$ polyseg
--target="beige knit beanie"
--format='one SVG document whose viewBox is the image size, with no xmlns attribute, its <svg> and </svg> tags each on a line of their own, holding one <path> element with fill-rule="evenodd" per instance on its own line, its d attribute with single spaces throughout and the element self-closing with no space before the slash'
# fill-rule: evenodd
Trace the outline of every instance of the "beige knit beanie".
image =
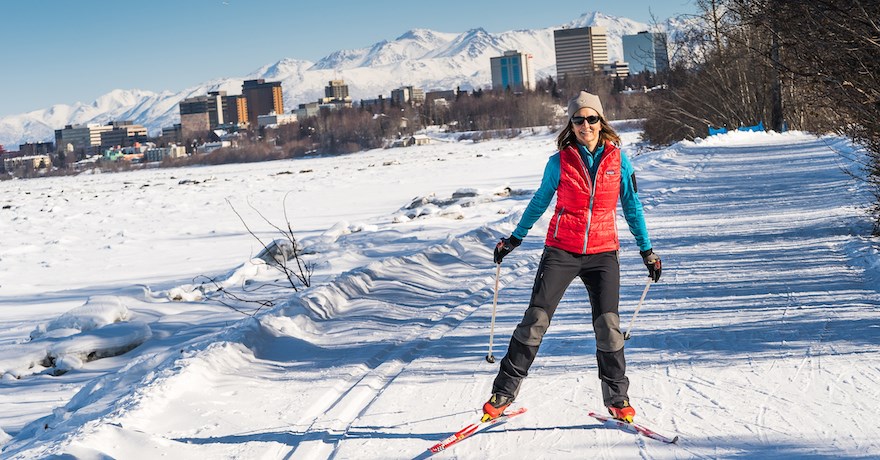
<svg viewBox="0 0 880 460">
<path fill-rule="evenodd" d="M 604 114 L 601 102 L 598 96 L 584 91 L 580 91 L 579 95 L 569 101 L 568 108 L 568 114 L 570 119 L 579 109 L 586 107 L 594 110 L 604 119 Z"/>
</svg>

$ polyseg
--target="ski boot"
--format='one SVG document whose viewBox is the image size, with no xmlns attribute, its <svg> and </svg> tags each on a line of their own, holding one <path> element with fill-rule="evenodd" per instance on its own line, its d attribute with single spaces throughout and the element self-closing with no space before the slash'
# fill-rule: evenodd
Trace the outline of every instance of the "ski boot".
<svg viewBox="0 0 880 460">
<path fill-rule="evenodd" d="M 615 419 L 627 422 L 628 423 L 632 423 L 636 412 L 634 408 L 630 406 L 628 400 L 623 400 L 623 401 L 614 403 L 607 408 L 611 416 Z"/>
<path fill-rule="evenodd" d="M 503 414 L 504 410 L 512 403 L 514 398 L 502 394 L 494 393 L 490 398 L 483 406 L 483 411 L 484 413 L 481 419 L 481 422 L 486 422 L 496 418 Z"/>
</svg>

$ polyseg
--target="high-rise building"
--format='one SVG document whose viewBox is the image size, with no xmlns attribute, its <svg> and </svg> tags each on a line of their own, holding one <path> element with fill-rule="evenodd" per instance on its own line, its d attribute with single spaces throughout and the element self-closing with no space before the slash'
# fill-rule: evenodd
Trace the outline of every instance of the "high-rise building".
<svg viewBox="0 0 880 460">
<path fill-rule="evenodd" d="M 213 129 L 222 124 L 226 123 L 225 116 L 227 112 L 227 98 L 226 91 L 210 91 L 208 95 L 207 107 L 209 116 L 209 122 L 212 130 Z"/>
<path fill-rule="evenodd" d="M 392 90 L 390 98 L 393 103 L 401 106 L 405 104 L 416 105 L 422 105 L 425 101 L 425 93 L 423 89 L 411 86 L 402 86 L 402 87 Z"/>
<path fill-rule="evenodd" d="M 239 101 L 240 96 L 227 96 L 225 91 L 210 91 L 207 96 L 198 96 L 185 99 L 179 103 L 181 126 L 180 132 L 185 140 L 195 134 L 216 129 L 219 126 L 229 123 L 240 123 L 240 117 L 245 105 Z"/>
<path fill-rule="evenodd" d="M 554 30 L 554 37 L 557 73 L 557 78 L 564 79 L 565 75 L 578 76 L 601 71 L 602 65 L 608 63 L 607 33 L 605 27 L 585 27 L 578 28 Z"/>
<path fill-rule="evenodd" d="M 651 33 L 645 31 L 632 35 L 624 35 L 622 38 L 624 60 L 628 62 L 631 74 L 637 74 L 645 71 L 656 72 L 667 70 L 669 67 L 669 62 L 667 46 L 667 37 L 665 33 Z"/>
<path fill-rule="evenodd" d="M 227 123 L 237 125 L 247 124 L 249 122 L 247 109 L 248 107 L 246 98 L 242 95 L 226 96 L 224 121 Z"/>
<path fill-rule="evenodd" d="M 510 51 L 505 51 L 503 55 L 498 57 L 494 57 L 490 58 L 492 82 L 493 89 L 498 90 L 508 90 L 519 93 L 529 90 L 534 90 L 535 86 L 535 81 L 534 72 L 531 63 L 532 55 L 514 50 Z"/>
<path fill-rule="evenodd" d="M 66 125 L 63 129 L 55 130 L 55 142 L 57 150 L 71 153 L 76 152 L 85 155 L 99 152 L 101 144 L 101 133 L 114 129 L 112 125 L 86 124 L 88 125 Z"/>
<path fill-rule="evenodd" d="M 266 82 L 262 79 L 244 81 L 242 87 L 242 94 L 247 100 L 247 114 L 248 120 L 255 123 L 259 115 L 265 115 L 273 112 L 279 114 L 284 113 L 281 82 Z"/>
<path fill-rule="evenodd" d="M 341 101 L 350 100 L 349 92 L 349 88 L 347 84 L 345 84 L 344 80 L 338 79 L 340 80 L 333 80 L 329 81 L 327 86 L 325 86 L 325 99 L 330 99 L 330 101 Z"/>
<path fill-rule="evenodd" d="M 193 136 L 203 132 L 211 130 L 211 121 L 209 111 L 208 96 L 198 96 L 182 100 L 179 105 L 182 142 L 189 142 Z"/>
<path fill-rule="evenodd" d="M 108 124 L 112 129 L 100 133 L 100 144 L 102 149 L 110 148 L 118 146 L 123 147 L 131 146 L 138 142 L 146 142 L 148 131 L 144 126 L 135 124 L 131 121 L 116 121 Z"/>
<path fill-rule="evenodd" d="M 325 86 L 325 97 L 321 98 L 318 102 L 319 105 L 332 105 L 337 109 L 352 106 L 352 99 L 349 95 L 349 88 L 345 81 L 341 79 L 329 81 L 327 86 Z"/>
</svg>

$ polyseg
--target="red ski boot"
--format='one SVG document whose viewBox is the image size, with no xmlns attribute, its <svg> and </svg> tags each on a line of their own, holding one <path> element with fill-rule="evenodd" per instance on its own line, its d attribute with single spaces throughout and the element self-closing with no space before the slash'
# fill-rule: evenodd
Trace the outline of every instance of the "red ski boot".
<svg viewBox="0 0 880 460">
<path fill-rule="evenodd" d="M 485 422 L 498 417 L 503 414 L 504 410 L 512 403 L 514 398 L 496 393 L 492 395 L 488 401 L 484 404 L 483 409 L 484 414 L 481 419 L 481 422 Z"/>
<path fill-rule="evenodd" d="M 608 407 L 608 411 L 614 419 L 621 420 L 632 424 L 636 412 L 633 407 L 630 406 L 628 400 L 623 400 L 625 401 L 614 403 Z"/>
</svg>

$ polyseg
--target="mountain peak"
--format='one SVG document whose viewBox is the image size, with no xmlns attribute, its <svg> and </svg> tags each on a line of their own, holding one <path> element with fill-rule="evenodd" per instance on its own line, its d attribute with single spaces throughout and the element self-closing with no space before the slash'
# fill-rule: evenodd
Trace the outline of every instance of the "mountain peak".
<svg viewBox="0 0 880 460">
<path fill-rule="evenodd" d="M 629 29 L 648 30 L 648 25 L 631 19 L 608 15 L 597 11 L 591 11 L 583 14 L 577 19 L 561 26 L 565 28 L 571 28 L 592 27 L 596 26 L 611 29 L 623 29 L 630 33 L 634 33 L 638 32 Z"/>
<path fill-rule="evenodd" d="M 294 74 L 298 73 L 312 66 L 314 64 L 308 61 L 289 58 L 284 58 L 272 64 L 264 66 L 253 73 L 259 76 L 259 78 L 272 79 L 282 79 Z"/>
<path fill-rule="evenodd" d="M 471 29 L 464 33 L 463 36 L 468 37 L 482 36 L 486 36 L 490 35 L 483 27 L 479 27 L 477 28 Z"/>
<path fill-rule="evenodd" d="M 434 31 L 428 29 L 418 28 L 414 28 L 416 29 L 411 29 L 401 35 L 395 39 L 395 41 L 410 40 L 419 40 L 432 39 L 436 36 Z"/>
<path fill-rule="evenodd" d="M 588 27 L 597 25 L 597 19 L 603 15 L 597 11 L 591 11 L 583 14 L 577 19 L 572 22 L 573 27 Z"/>
</svg>

